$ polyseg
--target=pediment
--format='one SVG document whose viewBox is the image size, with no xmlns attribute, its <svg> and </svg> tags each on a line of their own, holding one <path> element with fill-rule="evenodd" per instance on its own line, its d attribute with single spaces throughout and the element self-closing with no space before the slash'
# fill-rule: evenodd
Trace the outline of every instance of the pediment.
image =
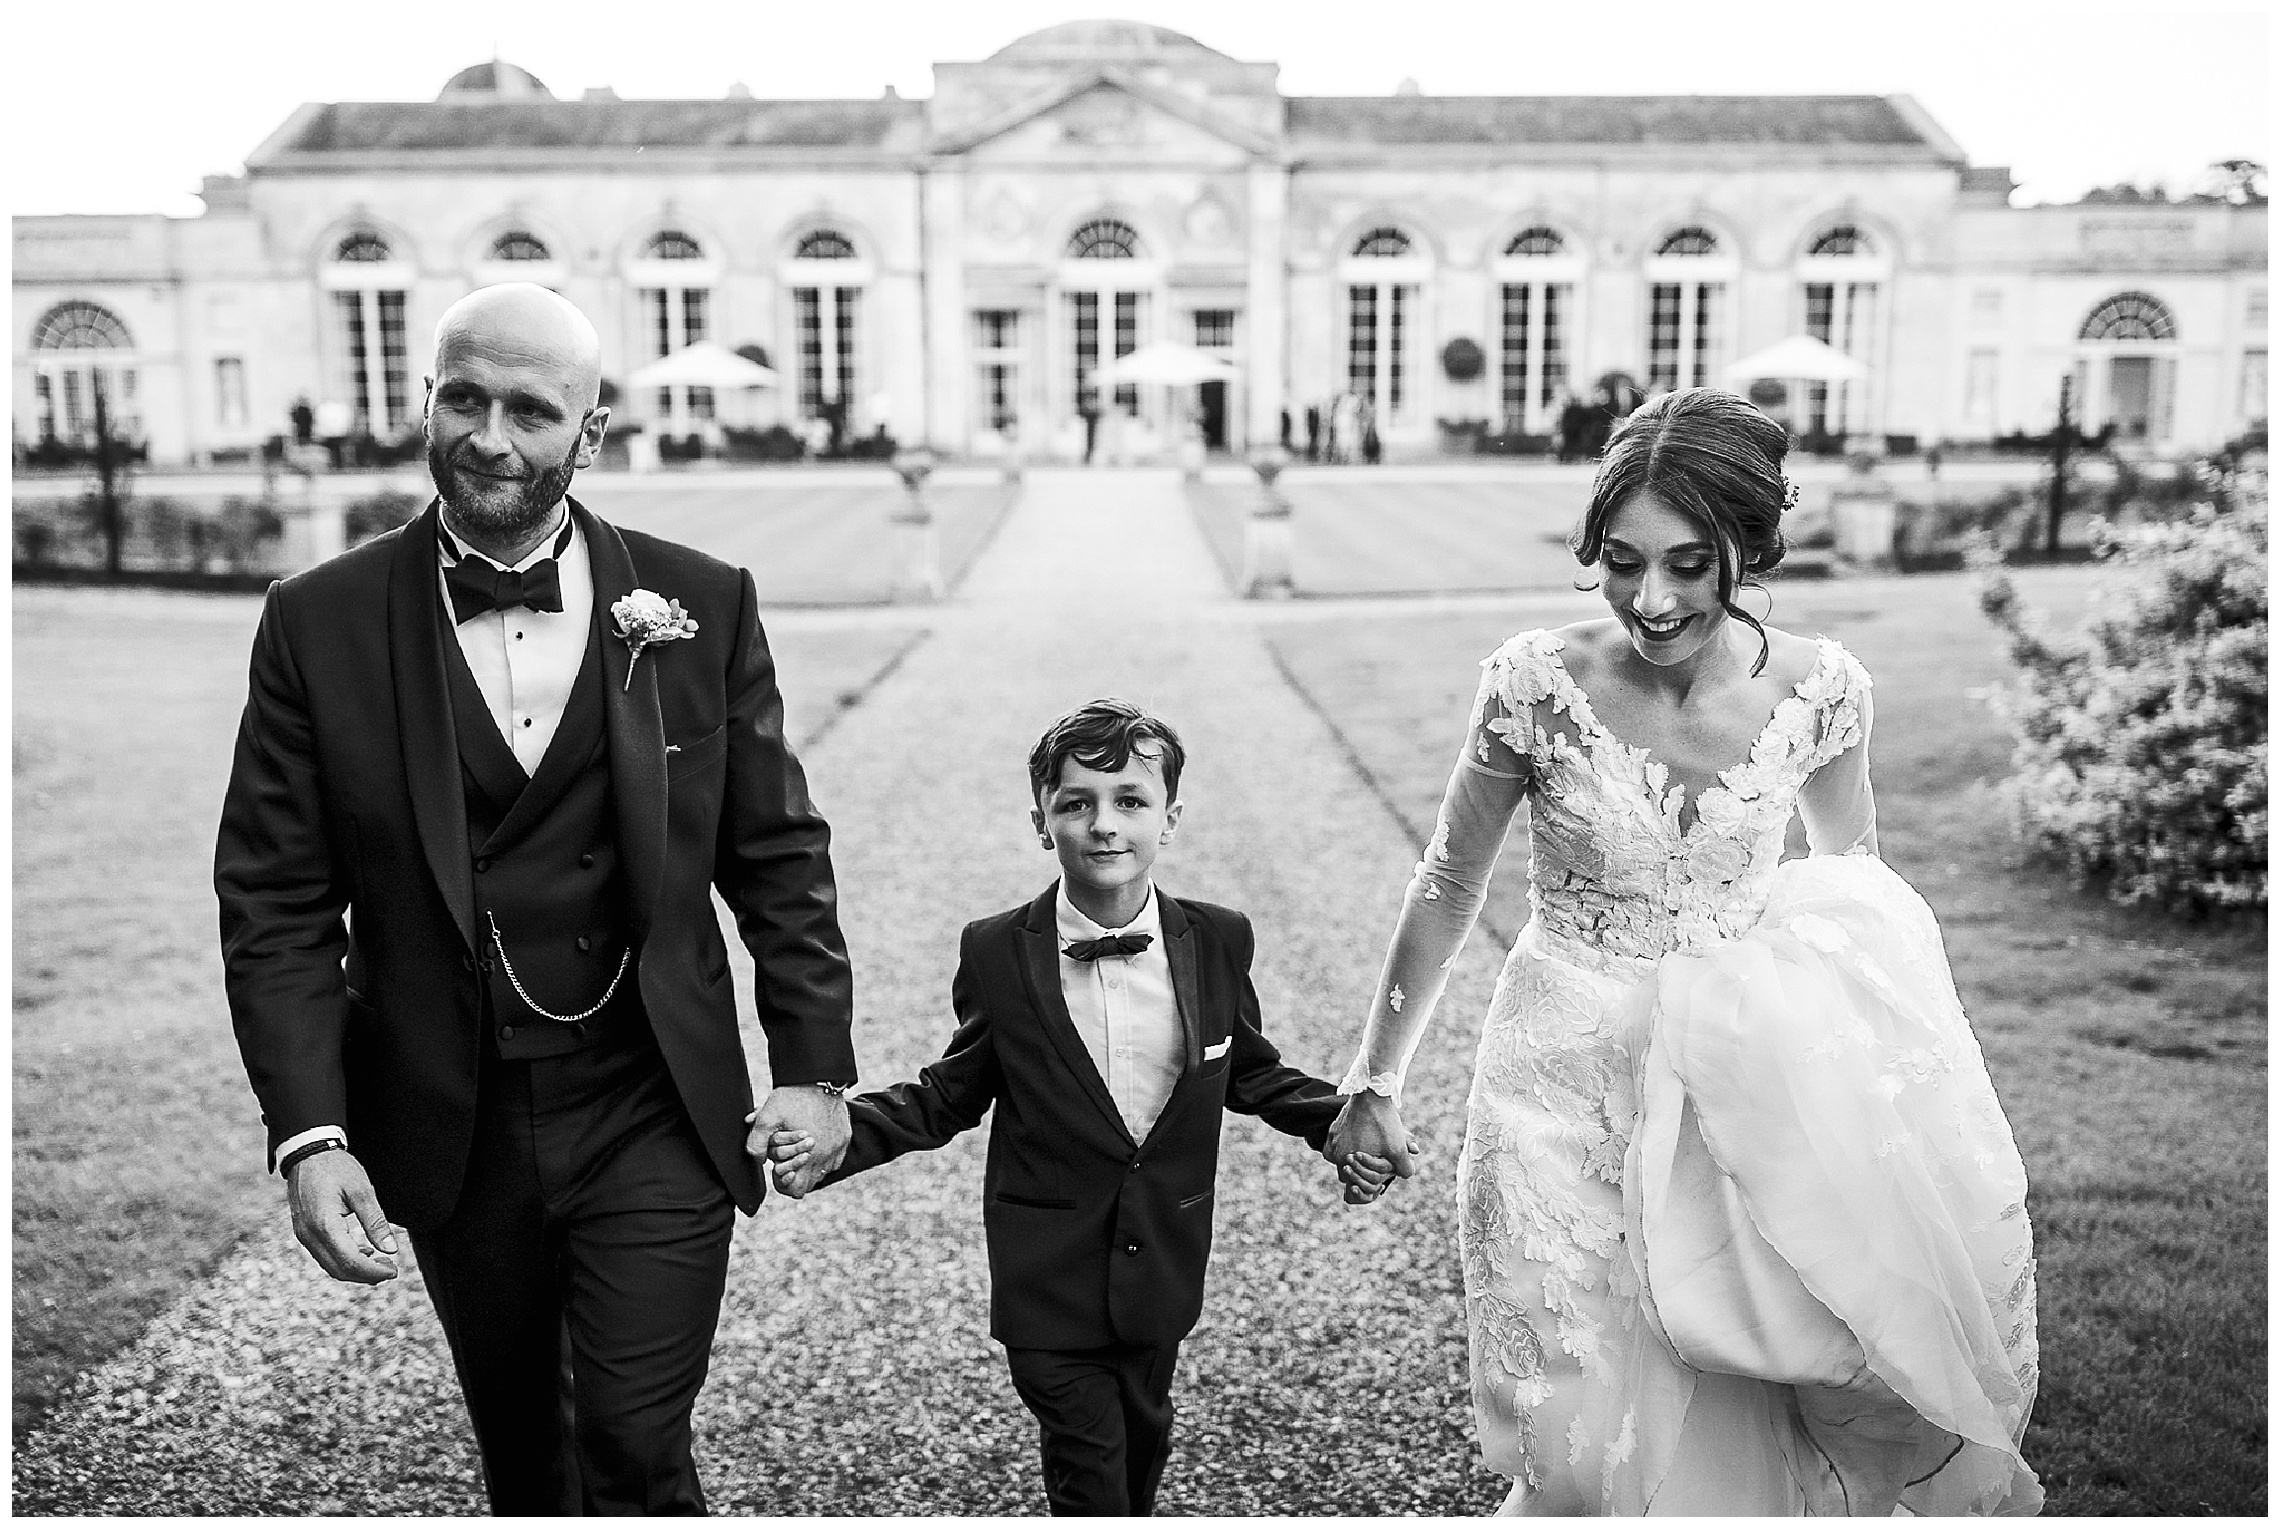
<svg viewBox="0 0 2280 1529">
<path fill-rule="evenodd" d="M 1224 120 L 1204 104 L 1105 69 L 1065 83 L 1011 107 L 976 126 L 936 144 L 936 151 L 978 159 L 1095 159 L 1105 155 L 1180 163 L 1239 164 L 1271 152 L 1272 147 L 1246 128 Z"/>
</svg>

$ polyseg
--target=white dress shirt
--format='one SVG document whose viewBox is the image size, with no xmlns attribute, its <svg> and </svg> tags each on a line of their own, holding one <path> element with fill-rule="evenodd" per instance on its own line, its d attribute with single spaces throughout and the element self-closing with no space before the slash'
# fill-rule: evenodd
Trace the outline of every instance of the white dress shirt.
<svg viewBox="0 0 2280 1529">
<path fill-rule="evenodd" d="M 1150 948 L 1132 956 L 1104 956 L 1090 963 L 1058 956 L 1062 994 L 1071 1018 L 1133 1139 L 1142 1142 L 1165 1106 L 1185 1066 L 1184 1035 L 1161 930 L 1157 895 L 1152 883 L 1140 914 L 1121 929 L 1105 929 L 1071 904 L 1064 884 L 1056 896 L 1056 923 L 1060 949 L 1072 942 L 1119 934 L 1150 934 Z"/>
<path fill-rule="evenodd" d="M 561 612 L 537 612 L 524 607 L 483 612 L 454 627 L 459 645 L 495 723 L 527 775 L 534 775 L 558 727 L 589 644 L 594 592 L 590 560 L 583 535 L 571 517 L 569 541 L 560 555 Z M 453 610 L 442 570 L 469 556 L 498 567 L 502 565 L 458 541 L 438 517 L 438 592 L 448 621 Z M 280 1162 L 299 1147 L 326 1139 L 347 1140 L 341 1127 L 327 1124 L 296 1133 L 279 1144 L 273 1160 Z M 525 571 L 554 553 L 562 528 L 558 525 L 512 571 Z"/>
<path fill-rule="evenodd" d="M 569 542 L 560 556 L 561 612 L 537 612 L 525 607 L 483 612 L 454 627 L 459 645 L 494 720 L 527 775 L 534 775 L 555 733 L 588 648 L 594 598 L 590 560 L 582 533 L 572 520 Z M 459 542 L 438 518 L 439 584 L 448 618 L 451 607 L 441 569 L 472 556 L 495 567 L 504 566 Z M 554 554 L 559 528 L 511 570 L 524 571 Z"/>
</svg>

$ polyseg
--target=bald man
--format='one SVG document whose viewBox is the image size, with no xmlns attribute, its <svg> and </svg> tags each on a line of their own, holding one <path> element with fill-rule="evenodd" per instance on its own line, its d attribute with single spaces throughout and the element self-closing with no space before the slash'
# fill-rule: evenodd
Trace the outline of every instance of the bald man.
<svg viewBox="0 0 2280 1529">
<path fill-rule="evenodd" d="M 703 1511 L 689 1434 L 723 1289 L 735 1207 L 753 1213 L 765 1191 L 755 1152 L 774 1128 L 814 1129 L 833 1160 L 847 1141 L 851 986 L 823 823 L 783 737 L 783 709 L 750 575 L 685 547 L 607 525 L 566 492 L 604 439 L 597 336 L 579 310 L 544 288 L 517 283 L 474 292 L 443 315 L 426 400 L 427 455 L 438 498 L 409 525 L 272 587 L 261 619 L 215 860 L 226 980 L 234 1024 L 300 1242 L 332 1278 L 371 1284 L 394 1277 L 405 1228 L 452 1351 L 496 1513 Z M 756 1111 L 713 890 L 726 900 L 756 964 L 754 991 L 774 1088 Z"/>
</svg>

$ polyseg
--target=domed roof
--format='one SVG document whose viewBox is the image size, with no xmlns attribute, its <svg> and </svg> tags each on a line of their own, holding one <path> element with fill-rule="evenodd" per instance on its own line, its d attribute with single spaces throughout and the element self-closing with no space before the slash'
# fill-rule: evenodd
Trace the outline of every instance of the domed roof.
<svg viewBox="0 0 2280 1529">
<path fill-rule="evenodd" d="M 991 55 L 991 62 L 1094 60 L 1103 58 L 1146 59 L 1173 56 L 1225 57 L 1181 32 L 1148 23 L 1124 20 L 1096 19 L 1061 23 L 1020 37 Z"/>
<path fill-rule="evenodd" d="M 479 96 L 501 99 L 553 99 L 552 93 L 534 74 L 513 64 L 496 59 L 469 67 L 452 76 L 437 99 L 442 100 Z"/>
</svg>

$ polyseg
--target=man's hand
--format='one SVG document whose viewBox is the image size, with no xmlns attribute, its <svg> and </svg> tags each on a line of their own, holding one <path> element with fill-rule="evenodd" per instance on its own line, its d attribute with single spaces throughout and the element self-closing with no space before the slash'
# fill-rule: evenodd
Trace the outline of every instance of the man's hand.
<svg viewBox="0 0 2280 1529">
<path fill-rule="evenodd" d="M 845 1100 L 811 1085 L 789 1085 L 775 1088 L 749 1118 L 748 1154 L 769 1161 L 776 1189 L 792 1198 L 802 1199 L 843 1159 L 852 1134 Z"/>
<path fill-rule="evenodd" d="M 1389 1167 L 1393 1176 L 1414 1177 L 1421 1150 L 1404 1127 L 1397 1107 L 1391 1100 L 1367 1091 L 1352 1095 L 1333 1124 L 1324 1148 L 1324 1157 L 1339 1165 L 1348 1204 L 1366 1204 L 1374 1200 L 1386 1184 L 1376 1173 L 1380 1164 Z"/>
<path fill-rule="evenodd" d="M 396 1277 L 396 1240 L 361 1164 L 346 1149 L 314 1153 L 293 1166 L 287 1189 L 295 1237 L 330 1277 L 338 1281 L 376 1284 Z"/>
</svg>

